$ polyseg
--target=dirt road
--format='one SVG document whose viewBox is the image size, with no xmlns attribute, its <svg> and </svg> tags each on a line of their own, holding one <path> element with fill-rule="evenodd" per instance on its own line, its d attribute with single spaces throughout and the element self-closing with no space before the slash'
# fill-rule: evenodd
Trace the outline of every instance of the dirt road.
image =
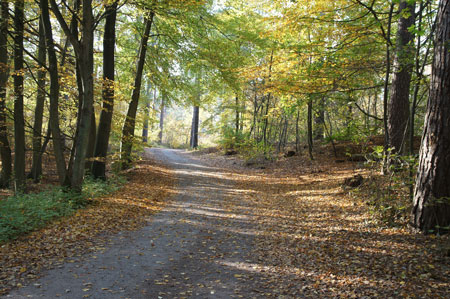
<svg viewBox="0 0 450 299">
<path fill-rule="evenodd" d="M 11 292 L 6 298 L 191 298 L 240 298 L 265 297 L 264 273 L 253 271 L 257 261 L 253 253 L 253 242 L 256 228 L 252 220 L 251 209 L 242 202 L 233 182 L 229 180 L 230 174 L 216 168 L 204 165 L 181 151 L 165 149 L 150 149 L 145 153 L 164 162 L 174 170 L 178 180 L 176 193 L 169 199 L 169 203 L 165 209 L 150 219 L 148 225 L 141 230 L 129 232 L 123 232 L 113 236 L 106 250 L 90 254 L 46 272 L 40 279 L 29 285 Z"/>
</svg>

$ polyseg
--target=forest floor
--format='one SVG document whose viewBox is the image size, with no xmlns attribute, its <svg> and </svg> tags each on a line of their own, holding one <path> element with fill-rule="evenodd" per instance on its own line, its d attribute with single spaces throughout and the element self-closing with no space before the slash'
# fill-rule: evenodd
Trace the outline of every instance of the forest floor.
<svg viewBox="0 0 450 299">
<path fill-rule="evenodd" d="M 295 298 L 341 297 L 350 298 L 392 297 L 447 298 L 450 287 L 450 259 L 447 252 L 449 237 L 424 236 L 405 228 L 382 227 L 371 220 L 364 199 L 352 196 L 342 188 L 343 180 L 356 174 L 368 174 L 354 162 L 337 162 L 326 155 L 313 161 L 303 157 L 284 158 L 252 168 L 245 166 L 241 158 L 214 153 L 151 149 L 145 160 L 129 173 L 129 182 L 121 190 L 78 214 L 13 242 L 0 247 L 0 290 L 5 294 L 13 287 L 17 287 L 6 296 L 13 298 L 32 297 L 99 298 L 250 298 L 256 297 Z M 106 234 L 110 229 L 120 233 Z"/>
</svg>

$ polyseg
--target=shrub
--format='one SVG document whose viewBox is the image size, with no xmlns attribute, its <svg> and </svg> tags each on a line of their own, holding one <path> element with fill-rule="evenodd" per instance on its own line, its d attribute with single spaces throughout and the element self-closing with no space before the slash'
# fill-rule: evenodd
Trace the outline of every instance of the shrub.
<svg viewBox="0 0 450 299">
<path fill-rule="evenodd" d="M 368 199 L 367 203 L 370 212 L 378 220 L 390 226 L 402 226 L 406 225 L 409 219 L 412 206 L 412 195 L 414 184 L 415 172 L 417 168 L 417 157 L 413 156 L 404 156 L 393 154 L 389 150 L 386 158 L 382 147 L 375 147 L 375 150 L 368 158 L 367 164 L 371 170 L 370 178 L 363 191 Z M 383 162 L 390 158 L 390 164 L 385 174 L 381 175 L 379 170 L 383 168 Z"/>
<path fill-rule="evenodd" d="M 0 201 L 0 243 L 16 238 L 19 236 L 43 227 L 51 221 L 60 217 L 68 216 L 78 209 L 84 207 L 88 204 L 90 199 L 115 191 L 123 183 L 123 179 L 119 177 L 115 177 L 107 181 L 95 180 L 87 178 L 83 186 L 83 190 L 81 194 L 77 194 L 57 187 L 38 193 L 32 194 L 20 194 L 8 197 Z"/>
</svg>

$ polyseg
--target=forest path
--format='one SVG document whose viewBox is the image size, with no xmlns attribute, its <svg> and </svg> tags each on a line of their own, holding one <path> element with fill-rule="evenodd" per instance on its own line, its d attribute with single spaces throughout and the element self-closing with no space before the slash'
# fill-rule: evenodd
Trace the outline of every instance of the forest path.
<svg viewBox="0 0 450 299">
<path fill-rule="evenodd" d="M 182 151 L 165 149 L 150 149 L 145 152 L 155 159 L 162 161 L 174 171 L 178 181 L 175 193 L 162 211 L 153 216 L 147 226 L 137 231 L 123 232 L 113 236 L 105 251 L 87 255 L 46 272 L 43 277 L 28 286 L 15 290 L 5 297 L 10 298 L 154 298 L 182 298 L 186 297 L 203 298 L 264 297 L 270 294 L 264 288 L 265 272 L 256 271 L 257 258 L 253 252 L 253 243 L 256 231 L 251 212 L 252 208 L 243 200 L 232 179 L 233 174 L 222 169 L 207 166 Z"/>
</svg>

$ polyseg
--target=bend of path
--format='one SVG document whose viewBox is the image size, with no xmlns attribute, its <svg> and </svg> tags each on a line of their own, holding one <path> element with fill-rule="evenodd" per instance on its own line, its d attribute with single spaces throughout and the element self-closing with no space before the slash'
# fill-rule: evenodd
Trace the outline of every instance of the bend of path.
<svg viewBox="0 0 450 299">
<path fill-rule="evenodd" d="M 222 169 L 207 166 L 191 158 L 183 151 L 163 149 L 152 149 L 145 152 L 163 162 L 173 169 L 178 180 L 176 191 L 164 210 L 153 216 L 145 227 L 137 231 L 125 232 L 112 236 L 108 246 L 103 252 L 91 253 L 55 269 L 48 270 L 41 278 L 29 285 L 11 292 L 7 298 L 165 298 L 245 298 L 270 296 L 267 279 L 264 272 L 252 270 L 253 265 L 257 264 L 257 258 L 253 252 L 253 243 L 256 232 L 256 227 L 252 218 L 251 209 L 235 189 L 235 184 L 230 178 L 231 174 Z"/>
</svg>

